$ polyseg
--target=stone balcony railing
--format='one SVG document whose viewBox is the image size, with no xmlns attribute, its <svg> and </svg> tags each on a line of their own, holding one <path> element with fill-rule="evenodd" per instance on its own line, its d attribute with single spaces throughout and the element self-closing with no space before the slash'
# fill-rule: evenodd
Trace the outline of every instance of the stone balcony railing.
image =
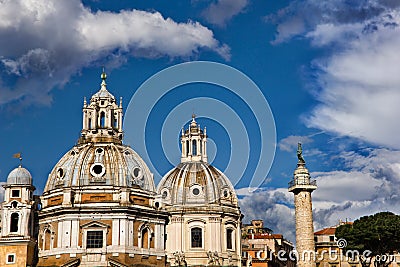
<svg viewBox="0 0 400 267">
<path fill-rule="evenodd" d="M 312 180 L 308 181 L 298 179 L 294 179 L 292 180 L 288 183 L 288 187 L 290 188 L 297 185 L 302 185 L 309 186 L 307 185 L 316 186 L 316 180 Z"/>
</svg>

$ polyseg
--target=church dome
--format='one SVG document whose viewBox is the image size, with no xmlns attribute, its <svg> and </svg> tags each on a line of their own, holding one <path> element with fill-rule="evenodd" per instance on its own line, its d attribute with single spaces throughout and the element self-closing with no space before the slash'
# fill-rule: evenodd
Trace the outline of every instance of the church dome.
<svg viewBox="0 0 400 267">
<path fill-rule="evenodd" d="M 185 162 L 181 163 L 164 176 L 159 185 L 157 190 L 161 197 L 164 204 L 171 205 L 206 205 L 215 203 L 219 204 L 223 203 L 228 204 L 237 205 L 237 198 L 233 186 L 229 180 L 220 170 L 205 162 L 200 161 L 198 162 Z"/>
<path fill-rule="evenodd" d="M 29 171 L 25 168 L 20 165 L 20 166 L 11 171 L 8 176 L 7 180 L 7 184 L 10 185 L 31 185 L 32 183 L 32 177 Z"/>
<path fill-rule="evenodd" d="M 206 132 L 200 129 L 193 116 L 192 121 L 186 131 L 182 131 L 181 141 L 182 145 L 182 150 L 181 163 L 165 175 L 158 185 L 157 192 L 165 205 L 182 206 L 194 205 L 193 206 L 213 204 L 223 204 L 237 206 L 238 202 L 237 197 L 235 193 L 234 188 L 228 178 L 218 169 L 207 163 L 206 137 L 207 138 Z"/>
<path fill-rule="evenodd" d="M 99 187 L 106 186 L 139 188 L 146 191 L 155 192 L 155 188 L 153 176 L 146 164 L 136 152 L 128 146 L 122 145 L 122 138 L 123 134 L 122 127 L 122 99 L 118 106 L 114 97 L 108 91 L 106 87 L 106 75 L 103 70 L 102 76 L 101 89 L 91 97 L 90 103 L 84 101 L 83 110 L 83 126 L 80 137 L 77 144 L 63 156 L 55 166 L 49 175 L 44 191 L 45 193 L 58 188 L 89 186 Z"/>
<path fill-rule="evenodd" d="M 99 186 L 108 185 L 120 187 L 138 187 L 147 191 L 155 192 L 155 187 L 152 174 L 145 163 L 135 151 L 127 146 L 110 143 L 89 143 L 75 146 L 62 157 L 50 173 L 44 192 L 63 187 L 78 187 L 82 186 L 95 185 Z"/>
</svg>

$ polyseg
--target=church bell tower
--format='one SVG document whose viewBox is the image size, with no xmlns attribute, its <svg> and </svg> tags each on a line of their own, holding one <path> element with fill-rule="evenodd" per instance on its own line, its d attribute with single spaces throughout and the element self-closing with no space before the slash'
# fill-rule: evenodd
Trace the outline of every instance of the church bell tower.
<svg viewBox="0 0 400 267">
<path fill-rule="evenodd" d="M 0 266 L 34 266 L 37 257 L 35 256 L 36 242 L 35 238 L 36 232 L 36 207 L 33 195 L 35 188 L 32 184 L 32 177 L 28 170 L 20 165 L 9 173 L 7 183 L 3 186 L 5 190 L 4 197 L 4 201 L 1 205 L 0 244 Z"/>
<path fill-rule="evenodd" d="M 317 188 L 315 180 L 311 180 L 309 172 L 305 165 L 305 161 L 302 155 L 302 148 L 299 142 L 297 152 L 298 160 L 297 167 L 294 172 L 293 180 L 289 184 L 289 191 L 294 193 L 295 214 L 296 234 L 296 249 L 298 254 L 297 261 L 297 267 L 315 267 L 315 253 L 314 234 L 312 210 L 312 204 L 311 193 Z"/>
</svg>

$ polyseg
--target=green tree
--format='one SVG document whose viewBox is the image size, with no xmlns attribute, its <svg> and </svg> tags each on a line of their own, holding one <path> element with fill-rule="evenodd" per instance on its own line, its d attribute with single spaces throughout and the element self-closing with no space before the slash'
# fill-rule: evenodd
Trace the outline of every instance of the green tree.
<svg viewBox="0 0 400 267">
<path fill-rule="evenodd" d="M 348 245 L 344 248 L 345 252 L 349 250 L 357 250 L 362 256 L 364 251 L 371 251 L 363 255 L 368 257 L 359 256 L 359 259 L 364 267 L 369 266 L 373 260 L 375 267 L 387 267 L 395 258 L 390 256 L 399 251 L 400 247 L 400 216 L 389 212 L 381 212 L 373 215 L 361 217 L 352 224 L 346 224 L 338 227 L 335 234 L 338 239 L 345 239 Z"/>
</svg>

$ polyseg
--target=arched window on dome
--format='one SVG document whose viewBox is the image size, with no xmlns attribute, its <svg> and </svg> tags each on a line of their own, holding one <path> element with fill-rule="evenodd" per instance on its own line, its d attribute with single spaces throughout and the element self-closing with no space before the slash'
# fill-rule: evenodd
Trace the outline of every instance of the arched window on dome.
<svg viewBox="0 0 400 267">
<path fill-rule="evenodd" d="M 113 127 L 116 128 L 118 128 L 118 121 L 116 117 L 114 119 L 114 123 Z"/>
<path fill-rule="evenodd" d="M 13 213 L 11 214 L 10 227 L 10 232 L 14 233 L 17 232 L 18 232 L 19 216 L 19 214 L 17 213 Z"/>
<path fill-rule="evenodd" d="M 189 152 L 189 142 L 187 139 L 186 144 L 186 156 L 188 156 Z"/>
<path fill-rule="evenodd" d="M 90 117 L 88 120 L 88 129 L 92 129 L 92 121 Z"/>
<path fill-rule="evenodd" d="M 194 140 L 192 142 L 192 155 L 196 156 L 197 154 L 197 142 L 198 141 Z"/>
<path fill-rule="evenodd" d="M 194 248 L 202 248 L 202 229 L 198 227 L 195 227 L 191 229 L 191 247 Z"/>
<path fill-rule="evenodd" d="M 105 114 L 106 113 L 102 112 L 100 114 L 100 127 L 103 128 L 105 127 Z"/>
</svg>

